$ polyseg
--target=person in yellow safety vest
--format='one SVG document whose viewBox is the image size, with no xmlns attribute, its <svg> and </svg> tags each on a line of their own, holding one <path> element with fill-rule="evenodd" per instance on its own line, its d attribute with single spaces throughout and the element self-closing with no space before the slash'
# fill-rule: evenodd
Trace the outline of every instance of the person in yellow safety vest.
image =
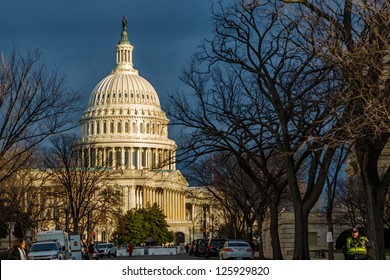
<svg viewBox="0 0 390 280">
<path fill-rule="evenodd" d="M 361 260 L 368 259 L 369 240 L 365 236 L 361 236 L 358 227 L 353 227 L 352 230 L 352 236 L 347 238 L 346 241 L 346 247 L 348 259 L 357 260 Z"/>
</svg>

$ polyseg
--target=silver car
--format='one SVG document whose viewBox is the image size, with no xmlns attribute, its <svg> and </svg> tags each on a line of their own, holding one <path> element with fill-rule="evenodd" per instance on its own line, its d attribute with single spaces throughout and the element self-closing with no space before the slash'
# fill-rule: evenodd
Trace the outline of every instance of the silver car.
<svg viewBox="0 0 390 280">
<path fill-rule="evenodd" d="M 28 255 L 28 259 L 33 260 L 64 260 L 65 258 L 65 252 L 62 247 L 60 243 L 55 241 L 49 241 L 45 242 L 38 242 L 33 244 Z"/>
<path fill-rule="evenodd" d="M 253 250 L 247 242 L 243 241 L 229 240 L 231 241 L 226 241 L 220 251 L 218 257 L 223 260 L 226 259 L 240 259 L 238 260 L 247 259 L 253 259 Z"/>
<path fill-rule="evenodd" d="M 95 248 L 97 252 L 97 257 L 101 257 L 99 258 L 105 257 L 116 256 L 117 254 L 116 248 L 114 244 L 112 243 L 99 243 L 95 245 Z"/>
</svg>

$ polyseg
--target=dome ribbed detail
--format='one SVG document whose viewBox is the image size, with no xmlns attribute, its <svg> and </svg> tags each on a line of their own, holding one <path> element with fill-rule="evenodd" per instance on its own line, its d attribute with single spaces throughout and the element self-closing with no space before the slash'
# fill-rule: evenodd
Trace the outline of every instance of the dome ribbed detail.
<svg viewBox="0 0 390 280">
<path fill-rule="evenodd" d="M 119 72 L 117 71 L 106 77 L 97 84 L 93 90 L 91 96 L 89 103 L 89 107 L 111 104 L 142 104 L 160 107 L 160 104 L 158 96 L 152 85 L 144 78 L 132 72 L 123 71 Z"/>
</svg>

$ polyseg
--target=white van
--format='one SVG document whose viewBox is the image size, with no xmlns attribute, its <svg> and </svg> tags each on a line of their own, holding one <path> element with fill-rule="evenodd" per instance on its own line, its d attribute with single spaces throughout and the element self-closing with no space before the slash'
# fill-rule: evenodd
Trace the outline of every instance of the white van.
<svg viewBox="0 0 390 280">
<path fill-rule="evenodd" d="M 37 242 L 50 241 L 57 241 L 61 244 L 62 248 L 62 249 L 65 253 L 65 259 L 70 259 L 71 253 L 70 249 L 70 245 L 68 235 L 69 234 L 61 230 L 48 230 L 50 231 L 46 231 L 38 232 L 36 236 L 37 238 Z"/>
</svg>

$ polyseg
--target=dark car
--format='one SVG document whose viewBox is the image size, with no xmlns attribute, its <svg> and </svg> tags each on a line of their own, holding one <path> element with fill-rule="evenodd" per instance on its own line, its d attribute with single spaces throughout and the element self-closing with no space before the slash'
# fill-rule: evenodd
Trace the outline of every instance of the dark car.
<svg viewBox="0 0 390 280">
<path fill-rule="evenodd" d="M 208 239 L 197 239 L 195 245 L 195 246 L 193 250 L 193 255 L 196 256 L 204 256 L 206 254 L 208 242 Z"/>
<path fill-rule="evenodd" d="M 219 252 L 222 247 L 227 240 L 228 239 L 218 238 L 211 238 L 210 240 L 209 238 L 208 245 L 206 251 L 205 258 L 207 259 L 211 257 L 218 257 Z"/>
</svg>

